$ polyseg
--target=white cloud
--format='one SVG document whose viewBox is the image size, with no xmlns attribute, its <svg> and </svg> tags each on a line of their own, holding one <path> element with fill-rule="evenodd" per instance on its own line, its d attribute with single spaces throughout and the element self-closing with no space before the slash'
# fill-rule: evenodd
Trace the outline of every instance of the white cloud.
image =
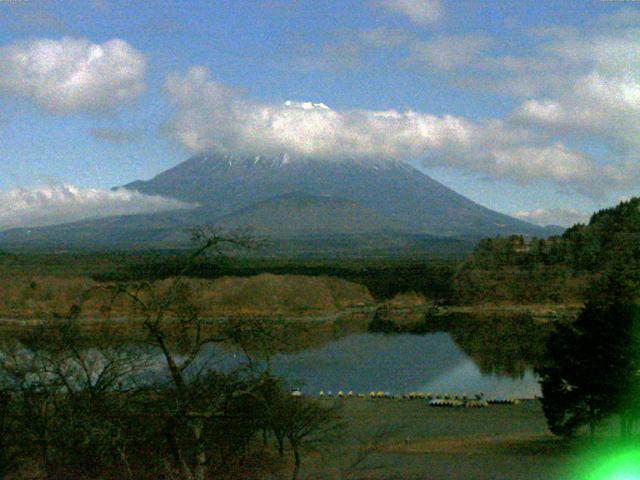
<svg viewBox="0 0 640 480">
<path fill-rule="evenodd" d="M 569 227 L 577 223 L 588 223 L 591 215 L 572 208 L 559 208 L 545 209 L 541 208 L 528 211 L 518 211 L 513 214 L 516 218 L 536 224 L 544 226 L 549 225 L 557 225 L 565 227 Z"/>
<path fill-rule="evenodd" d="M 494 159 L 496 173 L 501 176 L 510 177 L 525 182 L 533 178 L 541 178 L 545 177 L 552 178 L 558 183 L 572 184 L 588 184 L 595 176 L 596 166 L 581 152 L 570 149 L 560 143 L 546 146 L 521 146 L 508 148 L 496 149 L 490 152 L 490 156 Z"/>
<path fill-rule="evenodd" d="M 567 135 L 587 137 L 595 134 L 605 141 L 611 142 L 632 155 L 640 146 L 640 69 L 638 74 L 606 74 L 596 71 L 576 79 L 571 89 L 550 98 L 531 99 L 522 103 L 515 113 L 517 118 L 522 121 Z"/>
<path fill-rule="evenodd" d="M 557 124 L 567 122 L 582 128 L 599 123 L 605 125 L 611 122 L 613 116 L 620 114 L 626 117 L 630 115 L 636 116 L 640 114 L 640 29 L 628 28 L 603 33 L 592 36 L 576 33 L 559 35 L 549 43 L 542 46 L 547 55 L 553 55 L 567 67 L 561 72 L 546 72 L 549 77 L 564 76 L 565 81 L 546 93 L 546 98 L 532 99 L 525 103 L 519 113 L 537 120 Z M 563 113 L 552 118 L 539 115 L 537 109 L 541 104 L 554 105 L 554 109 Z M 618 124 L 616 128 L 625 126 Z"/>
<path fill-rule="evenodd" d="M 152 213 L 194 207 L 176 200 L 157 196 L 148 196 L 137 192 L 124 189 L 110 190 L 83 188 L 66 185 L 47 186 L 30 189 L 14 189 L 0 193 L 0 230 L 21 227 L 35 227 L 117 215 Z"/>
<path fill-rule="evenodd" d="M 302 45 L 295 61 L 296 67 L 304 71 L 333 71 L 361 69 L 373 63 L 378 56 L 387 54 L 390 49 L 404 48 L 404 46 L 412 37 L 403 30 L 383 27 L 375 28 L 356 31 L 350 30 L 341 30 L 334 32 L 330 40 L 317 45 Z"/>
<path fill-rule="evenodd" d="M 441 0 L 380 0 L 379 3 L 383 8 L 390 12 L 402 15 L 406 17 L 411 21 L 419 25 L 430 25 L 439 21 L 444 16 L 444 9 Z"/>
<path fill-rule="evenodd" d="M 184 145 L 194 152 L 210 150 L 227 153 L 270 154 L 284 154 L 330 158 L 377 157 L 404 158 L 422 155 L 428 148 L 439 148 L 458 143 L 464 144 L 471 133 L 472 125 L 460 118 L 449 116 L 440 117 L 412 112 L 354 110 L 339 112 L 319 103 L 289 101 L 278 105 L 262 104 L 245 100 L 233 91 L 211 79 L 208 71 L 201 67 L 194 67 L 185 75 L 171 75 L 166 82 L 166 93 L 177 108 L 177 113 L 170 126 L 171 133 Z"/>
<path fill-rule="evenodd" d="M 598 141 L 611 149 L 610 158 L 617 157 L 627 162 L 640 160 L 640 106 L 640 31 L 637 22 L 622 22 L 620 16 L 604 18 L 593 27 L 580 29 L 555 27 L 534 30 L 529 33 L 531 47 L 529 53 L 517 56 L 505 53 L 505 48 L 499 53 L 496 39 L 490 52 L 491 40 L 477 35 L 436 38 L 426 42 L 414 44 L 409 60 L 416 64 L 423 62 L 444 72 L 449 83 L 479 90 L 494 90 L 507 96 L 523 98 L 510 121 L 518 122 L 530 129 L 543 129 L 547 135 L 566 143 L 572 140 Z M 627 12 L 626 18 L 637 18 L 638 13 Z"/>
<path fill-rule="evenodd" d="M 96 112 L 129 103 L 145 90 L 144 78 L 147 62 L 144 56 L 123 40 L 113 39 L 101 44 L 94 44 L 87 40 L 66 37 L 60 40 L 40 39 L 24 42 L 17 42 L 0 48 L 0 91 L 29 100 L 52 113 L 63 114 L 80 111 L 87 112 Z"/>
<path fill-rule="evenodd" d="M 166 91 L 177 111 L 168 128 L 173 137 L 193 152 L 213 151 L 220 153 L 252 155 L 289 155 L 293 157 L 313 157 L 328 160 L 337 160 L 353 158 L 383 160 L 420 159 L 427 165 L 445 165 L 520 182 L 551 181 L 569 189 L 598 194 L 606 184 L 613 182 L 612 173 L 594 165 L 588 156 L 565 146 L 561 142 L 545 143 L 545 138 L 526 128 L 500 120 L 472 121 L 451 115 L 439 116 L 411 111 L 400 112 L 395 110 L 377 111 L 359 110 L 337 111 L 321 103 L 289 102 L 274 105 L 248 101 L 231 89 L 213 80 L 205 67 L 193 67 L 185 75 L 173 74 L 167 78 Z M 594 186 L 594 178 L 603 186 Z"/>
<path fill-rule="evenodd" d="M 588 40 L 578 35 L 565 35 L 548 46 L 548 50 L 559 56 L 568 65 L 563 84 L 559 84 L 558 88 L 548 89 L 545 95 L 524 100 L 514 113 L 514 120 L 533 128 L 538 129 L 555 138 L 581 142 L 597 145 L 600 150 L 606 151 L 603 169 L 609 178 L 615 178 L 618 184 L 630 187 L 636 185 L 640 175 L 640 30 L 628 29 L 603 33 Z M 549 73 L 552 78 L 560 73 Z"/>
<path fill-rule="evenodd" d="M 442 36 L 433 38 L 427 41 L 416 41 L 410 46 L 409 63 L 426 63 L 438 69 L 447 71 L 458 68 L 462 68 L 472 63 L 495 42 L 487 35 L 475 34 L 462 35 Z"/>
<path fill-rule="evenodd" d="M 518 50 L 526 52 L 515 54 L 499 37 L 491 38 L 479 33 L 475 33 L 432 38 L 425 42 L 415 42 L 409 60 L 421 59 L 428 64 L 441 67 L 446 72 L 448 81 L 478 90 L 491 90 L 510 96 L 516 96 L 529 99 L 543 95 L 547 97 L 572 96 L 577 86 L 595 75 L 606 79 L 637 78 L 640 68 L 640 29 L 637 22 L 611 23 L 611 17 L 603 17 L 602 21 L 593 26 L 580 29 L 558 26 L 531 29 L 521 34 L 526 38 Z M 633 16 L 630 11 L 625 17 L 631 19 L 638 18 L 638 11 Z"/>
<path fill-rule="evenodd" d="M 504 117 L 493 151 L 495 172 L 502 176 L 501 165 L 508 165 L 505 175 L 516 179 L 531 178 L 532 171 L 547 170 L 550 178 L 564 186 L 577 185 L 584 193 L 603 194 L 609 189 L 632 188 L 640 179 L 640 29 L 637 22 L 628 20 L 639 18 L 636 10 L 602 18 L 591 25 L 578 28 L 559 27 L 539 28 L 528 31 L 525 53 L 514 55 L 506 46 L 480 36 L 474 42 L 474 35 L 434 38 L 425 42 L 414 42 L 407 63 L 417 66 L 423 64 L 444 76 L 448 84 L 483 91 L 493 91 L 515 100 L 517 106 L 510 115 Z M 505 143 L 499 136 L 519 128 L 528 131 L 532 138 L 526 141 Z M 592 153 L 587 155 L 581 149 Z"/>
</svg>

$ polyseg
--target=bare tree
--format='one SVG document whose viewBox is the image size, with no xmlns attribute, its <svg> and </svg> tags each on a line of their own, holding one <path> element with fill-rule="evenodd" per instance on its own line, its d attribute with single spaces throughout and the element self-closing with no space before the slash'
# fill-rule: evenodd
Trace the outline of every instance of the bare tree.
<svg viewBox="0 0 640 480">
<path fill-rule="evenodd" d="M 143 326 L 153 344 L 158 347 L 166 365 L 172 388 L 166 403 L 169 415 L 164 430 L 165 436 L 172 458 L 173 468 L 167 461 L 171 476 L 178 474 L 185 480 L 205 480 L 208 462 L 205 428 L 209 420 L 224 415 L 224 407 L 231 397 L 250 393 L 256 386 L 243 384 L 244 391 L 213 390 L 205 388 L 207 383 L 203 381 L 205 369 L 194 369 L 196 360 L 207 345 L 224 341 L 228 338 L 221 333 L 211 334 L 205 325 L 192 298 L 185 276 L 196 264 L 208 255 L 223 255 L 228 248 L 253 248 L 257 242 L 250 237 L 224 235 L 209 227 L 201 227 L 192 231 L 192 238 L 196 246 L 193 252 L 185 260 L 183 265 L 165 288 L 160 289 L 149 280 L 119 283 L 111 287 L 112 301 L 121 296 L 128 298 L 142 318 Z M 180 441 L 177 430 L 185 425 L 190 432 L 193 448 L 185 448 Z"/>
<path fill-rule="evenodd" d="M 335 435 L 341 429 L 341 417 L 338 405 L 325 406 L 315 400 L 303 397 L 293 396 L 284 388 L 280 380 L 272 377 L 263 390 L 263 405 L 265 419 L 276 439 L 279 454 L 283 456 L 285 440 L 289 442 L 294 459 L 294 468 L 292 474 L 294 480 L 298 479 L 302 463 L 303 449 L 315 449 L 319 447 L 328 445 Z"/>
<path fill-rule="evenodd" d="M 74 318 L 69 318 L 63 322 L 52 325 L 46 321 L 36 331 L 22 342 L 7 339 L 0 348 L 0 377 L 11 404 L 10 419 L 14 423 L 11 439 L 25 457 L 33 457 L 32 444 L 36 447 L 40 464 L 46 478 L 72 477 L 75 471 L 97 478 L 106 470 L 112 471 L 117 466 L 122 467 L 118 477 L 133 478 L 127 459 L 127 444 L 135 442 L 125 431 L 128 420 L 122 418 L 123 408 L 130 400 L 130 394 L 122 389 L 123 385 L 133 386 L 136 375 L 147 366 L 144 355 L 132 354 L 127 347 L 100 348 L 97 344 L 90 348 L 84 348 Z"/>
<path fill-rule="evenodd" d="M 384 445 L 391 438 L 399 433 L 400 429 L 396 427 L 382 427 L 370 434 L 358 436 L 355 440 L 355 444 L 352 455 L 341 455 L 342 462 L 339 467 L 341 480 L 345 480 L 354 476 L 366 468 L 372 457 L 383 450 Z"/>
<path fill-rule="evenodd" d="M 294 459 L 294 469 L 292 475 L 293 480 L 297 480 L 301 469 L 303 449 L 315 448 L 328 442 L 332 434 L 337 431 L 339 416 L 336 408 L 328 408 L 321 405 L 316 401 L 302 398 L 297 398 L 289 396 L 290 400 L 289 407 L 289 414 L 286 431 L 287 438 L 292 448 Z"/>
<path fill-rule="evenodd" d="M 5 475 L 17 467 L 18 462 L 16 445 L 12 442 L 16 430 L 14 418 L 12 416 L 12 410 L 13 406 L 10 392 L 0 388 L 0 480 L 4 479 Z"/>
<path fill-rule="evenodd" d="M 32 445 L 41 464 L 47 479 L 53 478 L 53 470 L 51 461 L 53 438 L 55 432 L 54 423 L 56 416 L 56 391 L 61 387 L 55 377 L 48 372 L 46 358 L 38 352 L 30 351 L 15 340 L 4 342 L 0 354 L 0 370 L 6 391 L 11 392 L 13 406 L 12 413 L 16 419 L 21 419 L 20 427 L 23 439 Z"/>
<path fill-rule="evenodd" d="M 29 341 L 6 341 L 0 349 L 0 378 L 10 392 L 11 410 L 19 425 L 11 431 L 13 440 L 21 429 L 26 437 L 18 442 L 25 457 L 33 459 L 33 444 L 45 478 L 166 478 L 178 480 L 203 480 L 213 478 L 260 478 L 261 469 L 283 466 L 268 447 L 266 432 L 273 431 L 283 455 L 287 440 L 294 455 L 294 478 L 299 476 L 303 450 L 319 445 L 336 424 L 337 412 L 308 400 L 293 398 L 271 373 L 270 358 L 276 352 L 290 348 L 289 342 L 298 330 L 282 319 L 238 319 L 212 324 L 201 317 L 186 277 L 193 267 L 209 255 L 224 255 L 226 247 L 251 247 L 256 243 L 250 238 L 224 236 L 212 229 L 194 231 L 195 251 L 185 258 L 175 277 L 156 283 L 149 278 L 141 281 L 112 283 L 87 292 L 67 314 L 46 323 Z M 85 342 L 78 320 L 86 301 L 97 297 L 104 299 L 104 312 L 112 312 L 114 301 L 125 299 L 132 306 L 150 343 L 141 349 L 102 342 L 99 336 Z M 212 367 L 206 347 L 219 342 L 230 344 L 244 352 L 244 360 L 231 372 L 221 372 Z M 163 374 L 158 381 L 149 380 L 145 369 L 160 365 Z M 256 437 L 260 431 L 265 432 L 265 441 L 258 452 Z M 6 451 L 0 441 L 0 461 Z M 253 465 L 247 471 L 242 464 Z"/>
</svg>

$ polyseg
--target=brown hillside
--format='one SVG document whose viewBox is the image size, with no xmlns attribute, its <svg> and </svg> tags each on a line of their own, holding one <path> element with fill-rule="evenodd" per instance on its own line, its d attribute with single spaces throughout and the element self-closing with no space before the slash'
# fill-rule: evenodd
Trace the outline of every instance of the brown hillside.
<svg viewBox="0 0 640 480">
<path fill-rule="evenodd" d="M 212 317 L 226 315 L 281 315 L 288 316 L 330 314 L 346 308 L 373 305 L 374 301 L 366 287 L 334 277 L 316 276 L 260 274 L 252 277 L 225 277 L 214 280 L 190 279 L 186 281 L 191 299 L 198 307 L 201 317 Z M 82 277 L 64 279 L 48 276 L 24 276 L 0 280 L 0 318 L 41 318 L 65 315 L 73 305 L 79 303 L 83 292 L 100 285 Z M 104 308 L 108 295 L 97 290 L 84 305 L 82 317 L 101 318 L 108 314 Z M 135 317 L 135 313 L 128 302 L 121 300 L 112 305 L 110 317 Z M 159 291 L 167 290 L 173 280 L 158 281 L 154 286 Z"/>
</svg>

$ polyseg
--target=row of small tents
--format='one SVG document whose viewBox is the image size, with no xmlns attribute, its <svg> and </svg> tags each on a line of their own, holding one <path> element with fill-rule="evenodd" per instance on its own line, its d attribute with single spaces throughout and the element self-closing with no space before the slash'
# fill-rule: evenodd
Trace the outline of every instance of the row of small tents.
<svg viewBox="0 0 640 480">
<path fill-rule="evenodd" d="M 476 397 L 472 399 L 462 398 L 434 398 L 428 401 L 430 406 L 439 407 L 455 407 L 478 408 L 486 407 L 492 404 L 497 405 L 516 405 L 520 403 L 520 399 L 497 397 L 488 399 Z"/>
<path fill-rule="evenodd" d="M 428 400 L 430 406 L 441 407 L 463 407 L 473 408 L 484 407 L 493 404 L 517 404 L 521 402 L 517 399 L 500 397 L 485 399 L 484 394 L 477 394 L 470 398 L 465 395 L 456 395 L 452 396 L 448 394 L 444 395 L 420 392 L 412 392 L 399 395 L 383 391 L 372 391 L 367 395 L 360 393 L 356 394 L 352 391 L 345 392 L 341 390 L 335 396 L 338 398 L 366 398 L 367 396 L 371 399 L 393 399 L 416 400 Z M 332 391 L 319 390 L 319 398 L 330 398 L 334 396 Z M 297 389 L 291 393 L 295 396 L 300 396 L 303 394 Z"/>
</svg>

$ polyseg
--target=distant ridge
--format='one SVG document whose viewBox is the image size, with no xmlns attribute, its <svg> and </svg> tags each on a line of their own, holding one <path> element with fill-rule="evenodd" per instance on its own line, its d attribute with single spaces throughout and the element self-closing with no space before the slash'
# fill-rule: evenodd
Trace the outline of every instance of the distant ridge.
<svg viewBox="0 0 640 480">
<path fill-rule="evenodd" d="M 329 161 L 284 155 L 276 157 L 204 154 L 192 157 L 146 181 L 139 180 L 128 184 L 124 188 L 151 195 L 161 195 L 197 205 L 194 209 L 154 214 L 113 217 L 31 229 L 18 229 L 0 232 L 0 245 L 40 246 L 63 248 L 90 246 L 103 248 L 166 247 L 186 243 L 185 228 L 201 224 L 212 224 L 229 229 L 250 229 L 259 235 L 277 239 L 302 239 L 320 249 L 339 238 L 341 244 L 351 246 L 364 242 L 375 251 L 375 243 L 400 249 L 416 244 L 424 245 L 424 239 L 453 238 L 471 242 L 484 237 L 517 234 L 541 237 L 561 233 L 562 229 L 540 227 L 488 209 L 457 193 L 404 162 L 380 160 L 355 160 Z"/>
</svg>

